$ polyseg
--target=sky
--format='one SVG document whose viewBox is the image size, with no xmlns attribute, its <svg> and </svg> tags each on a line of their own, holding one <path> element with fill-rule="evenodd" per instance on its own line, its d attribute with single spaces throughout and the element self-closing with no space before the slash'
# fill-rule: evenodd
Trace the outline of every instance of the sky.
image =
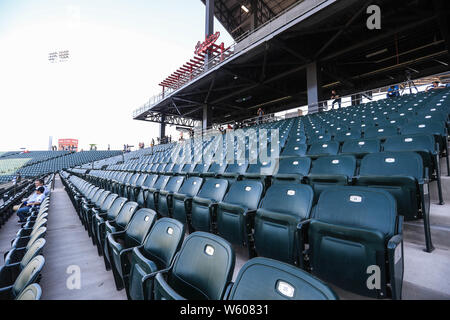
<svg viewBox="0 0 450 320">
<path fill-rule="evenodd" d="M 138 0 L 0 0 L 0 151 L 18 150 L 22 148 L 30 150 L 48 150 L 49 136 L 53 136 L 53 145 L 57 145 L 57 138 L 79 139 L 79 148 L 86 150 L 90 144 L 97 144 L 98 149 L 123 149 L 124 144 L 138 146 L 138 142 L 144 142 L 146 146 L 159 135 L 159 124 L 132 120 L 133 110 L 141 106 L 152 96 L 161 92 L 158 83 L 192 57 L 197 41 L 204 40 L 205 5 L 199 0 L 172 0 L 160 1 Z M 69 59 L 64 62 L 51 63 L 48 58 L 50 52 L 69 50 Z M 216 19 L 214 29 L 222 34 L 218 41 L 228 46 L 234 41 Z M 174 127 L 167 126 L 166 133 L 175 137 L 179 136 Z"/>
</svg>

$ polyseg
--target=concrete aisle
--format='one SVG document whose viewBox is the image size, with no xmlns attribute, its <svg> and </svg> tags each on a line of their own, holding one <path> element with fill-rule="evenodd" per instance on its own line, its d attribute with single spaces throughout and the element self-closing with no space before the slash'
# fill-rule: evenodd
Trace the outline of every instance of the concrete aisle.
<svg viewBox="0 0 450 320">
<path fill-rule="evenodd" d="M 96 247 L 92 245 L 92 241 L 83 227 L 58 175 L 56 175 L 55 188 L 52 192 L 49 213 L 48 229 L 46 238 L 47 242 L 44 251 L 46 262 L 42 274 L 41 284 L 43 292 L 42 299 L 47 300 L 57 299 L 70 300 L 113 300 L 126 299 L 125 290 L 117 291 L 114 282 L 112 272 L 105 270 L 103 258 L 98 256 Z M 69 266 L 79 266 L 81 278 L 81 289 L 68 289 L 66 282 L 73 275 L 66 272 Z"/>
</svg>

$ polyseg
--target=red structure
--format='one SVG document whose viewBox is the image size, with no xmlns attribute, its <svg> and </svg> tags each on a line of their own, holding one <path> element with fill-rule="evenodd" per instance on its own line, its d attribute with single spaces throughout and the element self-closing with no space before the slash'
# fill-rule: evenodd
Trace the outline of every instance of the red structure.
<svg viewBox="0 0 450 320">
<path fill-rule="evenodd" d="M 77 152 L 78 150 L 78 139 L 58 139 L 58 150 L 71 151 Z"/>
<path fill-rule="evenodd" d="M 206 55 L 210 54 L 210 61 L 222 62 L 226 54 L 230 54 L 230 48 L 225 49 L 223 41 L 220 45 L 214 44 L 220 36 L 220 32 L 217 32 L 208 36 L 203 43 L 199 41 L 196 46 L 194 53 L 195 53 L 194 57 L 160 83 L 159 84 L 162 88 L 163 96 L 166 88 L 177 89 L 194 78 L 194 77 L 202 72 L 204 68 L 205 59 Z"/>
</svg>

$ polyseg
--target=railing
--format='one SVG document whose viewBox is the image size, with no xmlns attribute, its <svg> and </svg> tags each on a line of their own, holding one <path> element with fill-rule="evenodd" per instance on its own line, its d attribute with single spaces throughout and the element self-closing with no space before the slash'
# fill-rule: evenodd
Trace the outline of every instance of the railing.
<svg viewBox="0 0 450 320">
<path fill-rule="evenodd" d="M 225 63 L 226 61 L 236 53 L 235 49 L 237 44 L 263 28 L 290 10 L 304 2 L 305 1 L 298 1 L 279 13 L 275 16 L 267 21 L 256 28 L 252 30 L 247 31 L 235 39 L 235 42 L 226 50 L 230 52 L 221 59 L 216 59 L 221 57 L 220 55 L 209 61 L 205 69 L 205 64 L 202 68 L 196 69 L 199 71 L 192 75 L 191 79 L 180 86 L 175 88 L 166 88 L 164 93 L 157 94 L 151 97 L 145 104 L 138 108 L 133 111 L 133 118 L 134 118 L 151 109 L 155 105 L 162 101 L 172 93 L 186 86 L 193 81 L 214 67 L 218 66 Z"/>
</svg>

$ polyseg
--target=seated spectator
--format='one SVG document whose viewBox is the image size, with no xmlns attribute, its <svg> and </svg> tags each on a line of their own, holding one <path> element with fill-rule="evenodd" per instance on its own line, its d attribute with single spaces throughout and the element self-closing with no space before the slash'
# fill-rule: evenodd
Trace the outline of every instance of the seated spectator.
<svg viewBox="0 0 450 320">
<path fill-rule="evenodd" d="M 447 87 L 443 86 L 439 86 L 440 82 L 436 80 L 435 82 L 434 80 L 431 86 L 427 87 L 425 91 L 428 92 L 432 90 L 446 89 L 445 88 Z"/>
<path fill-rule="evenodd" d="M 38 206 L 41 204 L 45 197 L 44 193 L 46 189 L 42 186 L 41 186 L 36 189 L 36 190 L 28 199 L 28 200 L 24 202 L 23 207 L 20 208 L 17 212 L 17 216 L 19 217 L 19 221 L 17 222 L 21 223 L 25 222 L 27 217 L 28 217 L 30 210 L 33 206 Z"/>
<path fill-rule="evenodd" d="M 399 89 L 398 85 L 394 85 L 390 86 L 387 92 L 387 96 L 388 98 L 392 98 L 399 97 L 400 96 Z"/>
<path fill-rule="evenodd" d="M 36 178 L 35 183 L 36 188 L 43 187 L 44 187 L 45 191 L 44 192 L 44 196 L 48 196 L 49 192 L 49 188 L 44 184 L 44 180 L 42 179 L 37 179 Z"/>
</svg>

